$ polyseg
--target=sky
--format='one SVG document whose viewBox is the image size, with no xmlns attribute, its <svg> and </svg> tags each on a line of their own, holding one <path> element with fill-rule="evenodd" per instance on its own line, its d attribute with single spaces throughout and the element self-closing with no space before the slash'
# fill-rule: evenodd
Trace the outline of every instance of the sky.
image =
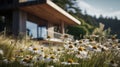
<svg viewBox="0 0 120 67">
<path fill-rule="evenodd" d="M 97 15 L 95 16 L 98 17 L 102 14 L 105 18 L 106 16 L 109 17 L 113 17 L 113 19 L 116 15 L 119 20 L 120 18 L 120 0 L 77 0 L 77 4 L 79 8 L 80 6 L 80 10 L 81 8 L 83 13 L 84 13 L 86 9 L 87 13 L 88 14 L 93 16 Z"/>
</svg>

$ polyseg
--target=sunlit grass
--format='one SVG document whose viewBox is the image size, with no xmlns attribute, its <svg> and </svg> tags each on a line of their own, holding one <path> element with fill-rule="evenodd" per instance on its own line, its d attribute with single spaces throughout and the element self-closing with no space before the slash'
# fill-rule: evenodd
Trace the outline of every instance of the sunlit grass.
<svg viewBox="0 0 120 67">
<path fill-rule="evenodd" d="M 77 41 L 70 43 L 72 42 L 63 41 L 65 42 L 64 45 L 58 46 L 49 46 L 52 44 L 50 44 L 47 46 L 45 46 L 39 43 L 39 41 L 35 41 L 27 39 L 18 39 L 20 38 L 15 39 L 11 37 L 6 37 L 1 35 L 0 38 L 0 51 L 1 49 L 0 56 L 0 67 L 35 67 L 51 67 L 49 66 L 58 67 L 111 67 L 109 66 L 115 67 L 119 67 L 120 65 L 120 52 L 119 48 L 120 44 L 118 43 L 117 39 L 112 39 L 114 38 L 108 39 L 111 41 L 107 41 L 107 39 L 106 37 L 106 41 L 102 41 L 101 40 L 102 44 L 94 39 L 91 40 L 91 38 L 89 39 L 81 39 L 81 40 L 77 42 Z M 2 53 L 3 50 L 3 55 Z"/>
</svg>

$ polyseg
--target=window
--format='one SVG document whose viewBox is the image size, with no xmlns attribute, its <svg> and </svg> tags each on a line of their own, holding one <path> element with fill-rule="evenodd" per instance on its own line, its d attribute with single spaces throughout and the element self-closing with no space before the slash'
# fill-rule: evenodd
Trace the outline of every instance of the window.
<svg viewBox="0 0 120 67">
<path fill-rule="evenodd" d="M 37 38 L 37 24 L 29 21 L 26 22 L 27 32 L 28 36 L 31 36 L 33 38 Z"/>
<path fill-rule="evenodd" d="M 45 39 L 47 36 L 47 27 L 45 26 L 40 26 L 35 23 L 28 21 L 27 21 L 26 25 L 28 37 L 29 36 L 33 38 L 38 38 Z"/>
<path fill-rule="evenodd" d="M 47 30 L 46 26 L 39 26 L 38 29 L 38 38 L 43 38 L 43 39 L 47 38 Z"/>
</svg>

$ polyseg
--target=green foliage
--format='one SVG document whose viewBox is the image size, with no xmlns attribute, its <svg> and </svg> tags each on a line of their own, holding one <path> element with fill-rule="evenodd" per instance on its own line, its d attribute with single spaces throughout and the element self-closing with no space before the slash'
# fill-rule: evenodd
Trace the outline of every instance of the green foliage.
<svg viewBox="0 0 120 67">
<path fill-rule="evenodd" d="M 105 29 L 106 29 L 110 28 L 111 30 L 111 34 L 120 34 L 120 30 L 118 29 L 120 24 L 119 22 L 120 22 L 116 16 L 114 17 L 116 18 L 108 17 L 103 17 L 101 14 L 99 18 L 98 17 L 97 19 L 95 15 L 94 17 L 87 14 L 87 11 L 85 11 L 83 15 L 81 12 L 81 9 L 80 8 L 76 6 L 75 7 L 73 6 L 77 3 L 72 1 L 78 1 L 76 0 L 53 0 L 53 2 L 54 2 L 59 6 L 63 8 L 63 9 L 67 11 L 67 10 L 72 8 L 75 12 L 71 11 L 68 11 L 68 13 L 69 13 L 79 20 L 82 21 L 80 19 L 84 20 L 84 24 L 86 24 L 81 26 L 87 26 L 85 25 L 89 26 L 90 25 L 94 27 L 91 29 L 88 28 L 89 31 L 92 32 L 94 28 L 99 27 L 99 23 L 103 23 L 105 26 L 104 30 Z M 66 4 L 70 6 L 68 7 L 66 7 Z M 120 39 L 120 36 L 118 36 L 119 37 Z"/>
<path fill-rule="evenodd" d="M 104 24 L 100 23 L 98 28 L 97 28 L 93 31 L 93 35 L 94 34 L 102 36 L 105 36 L 110 35 L 110 30 L 111 32 L 110 28 L 109 28 L 105 30 L 104 29 Z"/>
<path fill-rule="evenodd" d="M 72 7 L 76 4 L 76 0 L 63 0 L 65 1 L 61 0 L 53 0 L 53 2 L 54 2 L 59 6 L 63 8 L 63 9 L 67 11 L 68 10 L 71 8 L 74 10 L 75 10 L 75 12 L 69 11 L 67 12 L 69 13 L 74 16 L 74 17 L 80 21 L 81 21 L 81 25 L 76 26 L 72 26 L 68 27 L 68 32 L 67 33 L 75 36 L 73 37 L 76 39 L 84 38 L 83 37 L 84 35 L 91 34 L 93 30 L 95 27 L 91 25 L 90 24 L 91 22 L 92 24 L 92 19 L 91 18 L 87 16 L 83 16 L 80 9 L 77 7 Z M 68 7 L 65 6 L 68 5 Z M 86 20 L 86 18 L 87 18 L 87 19 Z M 89 24 L 88 24 L 88 23 L 89 23 Z"/>
<path fill-rule="evenodd" d="M 94 27 L 84 21 L 85 20 L 79 19 L 81 21 L 81 25 L 76 26 L 72 26 L 68 27 L 68 32 L 66 33 L 73 35 L 74 35 L 75 40 L 76 39 L 80 39 L 83 38 L 84 35 L 87 35 L 92 33 L 94 29 Z"/>
<path fill-rule="evenodd" d="M 80 39 L 81 36 L 82 38 L 82 36 L 87 34 L 88 32 L 88 30 L 83 26 L 71 26 L 67 28 L 69 29 L 67 33 L 71 34 L 72 36 L 73 34 L 75 39 Z"/>
</svg>

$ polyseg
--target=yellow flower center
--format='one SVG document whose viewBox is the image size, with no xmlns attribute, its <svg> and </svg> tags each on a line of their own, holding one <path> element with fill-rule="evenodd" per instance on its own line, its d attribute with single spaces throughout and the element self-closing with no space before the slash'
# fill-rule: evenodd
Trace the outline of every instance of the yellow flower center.
<svg viewBox="0 0 120 67">
<path fill-rule="evenodd" d="M 80 52 L 76 53 L 79 54 L 80 54 Z"/>
<path fill-rule="evenodd" d="M 84 47 L 79 47 L 78 49 L 79 51 L 83 51 L 84 49 Z"/>
<path fill-rule="evenodd" d="M 43 52 L 45 50 L 40 50 Z"/>
<path fill-rule="evenodd" d="M 110 62 L 110 63 L 114 64 L 115 63 L 112 59 Z"/>
<path fill-rule="evenodd" d="M 23 62 L 30 63 L 31 61 L 31 59 L 29 58 L 25 58 L 24 57 Z"/>
<path fill-rule="evenodd" d="M 24 52 L 23 49 L 20 49 L 20 52 Z"/>
<path fill-rule="evenodd" d="M 55 59 L 55 57 L 53 56 L 49 57 L 52 59 Z"/>
<path fill-rule="evenodd" d="M 112 40 L 115 40 L 117 38 L 114 36 L 113 35 Z"/>
<path fill-rule="evenodd" d="M 68 35 L 64 35 L 64 38 L 68 38 Z"/>
<path fill-rule="evenodd" d="M 79 43 L 81 44 L 82 42 L 80 39 Z"/>
<path fill-rule="evenodd" d="M 68 59 L 68 63 L 73 63 L 73 60 L 72 59 Z"/>
<path fill-rule="evenodd" d="M 51 51 L 50 54 L 53 54 Z"/>
<path fill-rule="evenodd" d="M 43 47 L 40 48 L 43 49 Z"/>
<path fill-rule="evenodd" d="M 94 40 L 92 39 L 88 40 L 91 42 Z"/>
<path fill-rule="evenodd" d="M 31 59 L 32 59 L 32 56 L 28 55 L 27 54 L 26 58 Z"/>
<path fill-rule="evenodd" d="M 70 44 L 69 48 L 73 48 L 72 44 L 71 46 Z"/>
<path fill-rule="evenodd" d="M 57 51 L 60 51 L 60 49 L 57 49 Z"/>
<path fill-rule="evenodd" d="M 72 44 L 72 42 L 69 42 L 69 44 Z"/>
<path fill-rule="evenodd" d="M 44 58 L 47 58 L 48 56 L 49 55 L 45 55 Z"/>
<path fill-rule="evenodd" d="M 101 48 L 102 51 L 107 51 L 103 48 Z"/>
<path fill-rule="evenodd" d="M 48 36 L 46 37 L 49 39 L 52 37 Z"/>
<path fill-rule="evenodd" d="M 93 46 L 93 49 L 97 49 L 97 46 Z"/>
<path fill-rule="evenodd" d="M 38 48 L 33 48 L 34 51 L 38 50 L 36 49 Z"/>
<path fill-rule="evenodd" d="M 118 48 L 120 48 L 120 45 L 118 45 Z"/>
</svg>

